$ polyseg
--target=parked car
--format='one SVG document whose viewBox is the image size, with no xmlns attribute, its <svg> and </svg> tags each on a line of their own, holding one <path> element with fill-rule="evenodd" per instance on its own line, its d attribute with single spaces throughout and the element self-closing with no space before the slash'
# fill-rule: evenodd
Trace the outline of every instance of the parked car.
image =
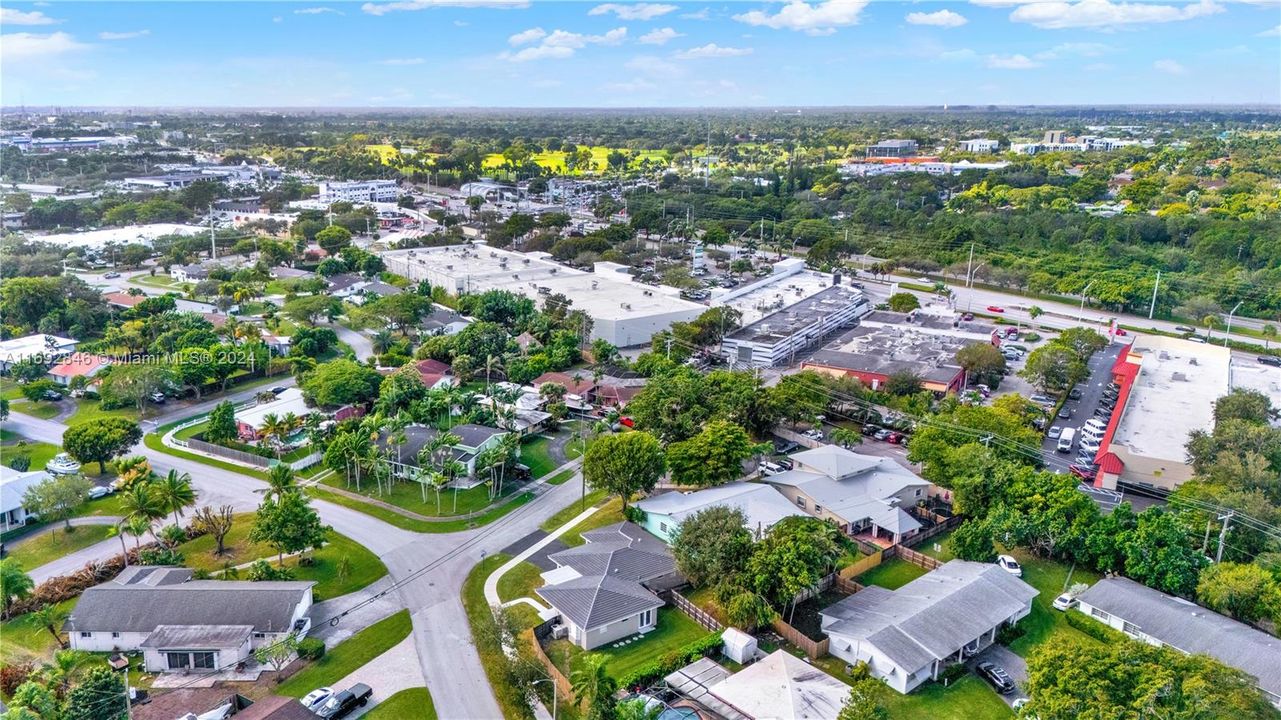
<svg viewBox="0 0 1281 720">
<path fill-rule="evenodd" d="M 770 461 L 765 461 L 759 464 L 759 469 L 762 474 L 768 476 L 776 475 L 784 472 L 784 468 L 780 465 Z"/>
<path fill-rule="evenodd" d="M 276 395 L 280 395 L 286 391 L 286 386 L 275 386 L 270 388 L 270 392 Z"/>
<path fill-rule="evenodd" d="M 1084 437 L 1079 441 L 1079 446 L 1081 450 L 1092 453 L 1096 452 L 1101 448 L 1101 443 L 1096 439 L 1089 437 Z"/>
<path fill-rule="evenodd" d="M 1008 555 L 998 555 L 997 564 L 1005 571 L 1017 577 L 1022 577 L 1022 569 L 1016 559 Z"/>
<path fill-rule="evenodd" d="M 872 436 L 874 439 L 882 441 L 887 440 L 892 433 L 892 431 L 885 429 L 878 429 Z"/>
<path fill-rule="evenodd" d="M 1096 470 L 1088 465 L 1078 464 L 1071 464 L 1068 468 L 1071 474 L 1083 480 L 1089 481 L 1093 481 L 1096 476 Z"/>
<path fill-rule="evenodd" d="M 860 432 L 863 436 L 868 437 L 874 436 L 881 428 L 875 425 L 870 424 L 866 424 L 861 428 Z"/>
<path fill-rule="evenodd" d="M 162 392 L 157 391 L 152 393 L 147 398 L 152 402 L 156 404 L 164 404 L 166 401 L 166 395 Z"/>
<path fill-rule="evenodd" d="M 977 673 L 997 690 L 1001 694 L 1008 694 L 1012 692 L 1016 689 L 1013 681 L 1004 669 L 990 662 L 985 661 L 978 664 L 976 668 Z"/>
<path fill-rule="evenodd" d="M 108 485 L 106 486 L 93 486 L 87 493 L 87 497 L 90 499 L 99 499 L 113 493 L 115 489 Z"/>
<path fill-rule="evenodd" d="M 1057 610 L 1065 612 L 1078 604 L 1077 599 L 1070 594 L 1065 592 L 1057 597 L 1052 603 L 1052 607 Z"/>
<path fill-rule="evenodd" d="M 1119 327 L 1115 329 L 1115 336 L 1127 336 L 1128 332 L 1123 328 Z"/>
<path fill-rule="evenodd" d="M 773 458 L 772 462 L 785 470 L 792 470 L 794 467 L 794 462 L 789 458 L 783 457 Z"/>
<path fill-rule="evenodd" d="M 1093 414 L 1097 417 L 1106 419 L 1111 417 L 1112 412 L 1112 408 L 1100 405 L 1100 406 L 1096 408 Z"/>
<path fill-rule="evenodd" d="M 1084 453 L 1084 452 L 1075 458 L 1075 464 L 1089 467 L 1096 470 L 1098 469 L 1094 462 L 1094 453 Z"/>
<path fill-rule="evenodd" d="M 1257 357 L 1257 361 L 1261 364 L 1277 367 L 1281 367 L 1281 357 L 1264 355 Z"/>
<path fill-rule="evenodd" d="M 974 317 L 973 313 L 967 312 L 962 315 L 961 319 L 964 321 L 973 321 Z"/>
<path fill-rule="evenodd" d="M 113 279 L 121 277 L 120 272 L 112 271 L 110 272 L 104 273 L 103 278 L 106 279 Z"/>
<path fill-rule="evenodd" d="M 1034 394 L 1029 399 L 1029 401 L 1036 404 L 1045 406 L 1048 405 L 1053 405 L 1055 401 L 1051 398 L 1047 396 L 1039 394 Z"/>
<path fill-rule="evenodd" d="M 823 439 L 824 435 L 822 430 L 816 428 L 812 428 L 807 430 L 802 433 L 803 436 L 812 439 L 819 440 Z"/>
<path fill-rule="evenodd" d="M 314 690 L 305 695 L 300 701 L 307 709 L 314 710 L 328 699 L 333 696 L 334 692 L 332 688 L 326 687 L 322 687 Z"/>
<path fill-rule="evenodd" d="M 886 437 L 887 442 L 894 444 L 904 444 L 908 438 L 904 433 L 898 432 L 891 432 L 887 438 Z"/>
<path fill-rule="evenodd" d="M 634 428 L 635 424 L 634 419 L 625 416 L 620 418 L 619 422 L 622 425 L 629 428 Z"/>
<path fill-rule="evenodd" d="M 1175 327 L 1175 331 L 1186 333 L 1195 333 L 1197 329 L 1187 326 L 1180 325 Z"/>
<path fill-rule="evenodd" d="M 999 306 L 992 305 L 986 307 L 987 311 L 994 313 L 1003 313 L 1005 312 L 1004 308 Z"/>
<path fill-rule="evenodd" d="M 1069 399 L 1077 400 L 1082 399 L 1083 393 L 1080 387 L 1073 387 L 1070 391 L 1068 395 Z"/>
<path fill-rule="evenodd" d="M 314 710 L 315 714 L 319 717 L 331 720 L 339 720 L 349 715 L 358 708 L 366 705 L 372 694 L 372 688 L 362 683 L 358 683 L 347 689 L 335 694 L 330 697 Z"/>
<path fill-rule="evenodd" d="M 1056 440 L 1061 436 L 1063 428 L 1060 426 L 1052 426 L 1047 433 L 1047 438 L 1049 439 Z"/>
<path fill-rule="evenodd" d="M 63 395 L 59 392 L 55 390 L 47 390 L 42 393 L 42 399 L 48 401 L 56 402 L 63 400 Z"/>
<path fill-rule="evenodd" d="M 1072 411 L 1070 407 L 1064 404 L 1060 409 L 1057 415 L 1058 418 L 1063 419 L 1070 419 L 1072 416 Z"/>
<path fill-rule="evenodd" d="M 787 454 L 799 448 L 799 444 L 793 441 L 782 441 L 775 443 L 775 451 L 779 454 Z"/>
</svg>

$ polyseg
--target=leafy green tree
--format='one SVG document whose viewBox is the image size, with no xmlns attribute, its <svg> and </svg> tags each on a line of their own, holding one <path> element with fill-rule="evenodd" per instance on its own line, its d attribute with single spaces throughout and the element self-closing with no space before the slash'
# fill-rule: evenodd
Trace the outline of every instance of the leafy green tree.
<svg viewBox="0 0 1281 720">
<path fill-rule="evenodd" d="M 1216 425 L 1225 421 L 1236 420 L 1257 425 L 1265 425 L 1275 418 L 1277 410 L 1273 408 L 1270 398 L 1260 391 L 1246 388 L 1234 388 L 1227 394 L 1217 399 L 1214 404 L 1214 420 Z"/>
<path fill-rule="evenodd" d="M 331 528 L 322 524 L 318 514 L 310 505 L 309 500 L 298 491 L 287 492 L 280 498 L 266 498 L 257 511 L 249 537 L 250 541 L 266 543 L 278 552 L 278 564 L 283 568 L 284 554 L 298 552 L 321 547 L 326 541 Z"/>
<path fill-rule="evenodd" d="M 952 552 L 957 558 L 979 562 L 991 563 L 996 560 L 997 553 L 994 542 L 994 534 L 990 523 L 984 519 L 971 519 L 960 525 L 951 535 L 949 541 Z"/>
<path fill-rule="evenodd" d="M 1070 476 L 1020 467 L 1012 473 L 1012 478 L 1005 493 L 1006 499 L 989 517 L 997 536 L 1017 545 L 1029 547 L 1034 553 L 1046 557 L 1075 556 L 1084 545 L 1092 525 L 1100 515 L 1097 504 L 1077 489 L 1077 481 Z"/>
<path fill-rule="evenodd" d="M 888 299 L 889 309 L 895 312 L 906 313 L 920 308 L 920 302 L 916 295 L 906 292 L 901 292 L 891 295 Z"/>
<path fill-rule="evenodd" d="M 1135 529 L 1125 534 L 1120 540 L 1125 561 L 1124 571 L 1128 577 L 1158 590 L 1185 597 L 1192 597 L 1196 590 L 1200 573 L 1211 561 L 1192 546 L 1187 531 L 1174 515 L 1158 506 L 1152 506 L 1138 515 Z"/>
<path fill-rule="evenodd" d="M 124 683 L 119 673 L 103 665 L 90 668 L 68 695 L 64 715 L 64 720 L 125 720 L 128 716 L 128 707 Z"/>
<path fill-rule="evenodd" d="M 699 434 L 687 440 L 670 444 L 667 449 L 667 460 L 674 483 L 704 487 L 719 485 L 739 479 L 744 473 L 744 461 L 764 451 L 762 444 L 754 443 L 742 427 L 723 420 L 707 422 Z"/>
<path fill-rule="evenodd" d="M 718 579 L 737 575 L 744 570 L 753 548 L 753 534 L 745 526 L 748 520 L 740 509 L 726 506 L 714 506 L 698 512 L 682 521 L 672 534 L 670 544 L 678 569 L 694 586 L 703 587 Z"/>
<path fill-rule="evenodd" d="M 37 626 L 45 629 L 55 640 L 59 648 L 67 648 L 67 643 L 62 640 L 61 629 L 70 614 L 68 608 L 52 603 L 48 603 L 30 613 L 30 621 Z"/>
<path fill-rule="evenodd" d="M 212 443 L 222 443 L 235 439 L 238 435 L 238 429 L 235 417 L 235 405 L 230 401 L 222 401 L 210 413 L 204 433 L 205 439 Z"/>
<path fill-rule="evenodd" d="M 909 460 L 924 463 L 923 476 L 944 488 L 953 488 L 955 478 L 972 475 L 981 458 L 987 456 L 1015 463 L 1035 462 L 1035 458 L 1029 458 L 1022 448 L 1040 446 L 1041 436 L 1020 417 L 995 407 L 952 404 L 935 415 L 932 422 L 921 425 L 909 443 Z M 988 436 L 1001 442 L 983 442 Z"/>
<path fill-rule="evenodd" d="M 37 515 L 44 521 L 53 522 L 63 521 L 67 532 L 72 530 L 70 519 L 75 510 L 85 502 L 91 483 L 80 474 L 70 475 L 51 475 L 28 487 L 22 497 L 22 505 L 30 512 Z"/>
<path fill-rule="evenodd" d="M 1054 339 L 1053 344 L 1067 347 L 1081 360 L 1086 360 L 1096 352 L 1105 348 L 1108 344 L 1107 338 L 1090 328 L 1074 327 L 1061 331 L 1058 337 Z"/>
<path fill-rule="evenodd" d="M 254 650 L 254 658 L 258 663 L 271 666 L 277 674 L 290 662 L 298 648 L 298 638 L 292 633 L 273 642 L 263 644 Z"/>
<path fill-rule="evenodd" d="M 924 389 L 924 383 L 920 376 L 910 371 L 900 371 L 891 374 L 886 380 L 883 386 L 884 391 L 896 397 L 907 397 L 921 393 Z"/>
<path fill-rule="evenodd" d="M 346 359 L 337 359 L 319 365 L 305 376 L 302 386 L 303 393 L 318 406 L 327 407 L 334 407 L 352 404 L 363 404 L 377 399 L 383 378 L 374 368 Z"/>
<path fill-rule="evenodd" d="M 748 564 L 746 574 L 752 587 L 776 607 L 792 606 L 796 595 L 815 584 L 826 575 L 842 552 L 839 529 L 832 524 L 816 518 L 793 516 L 776 523 L 767 536 L 759 542 Z"/>
<path fill-rule="evenodd" d="M 294 321 L 313 325 L 321 318 L 331 319 L 341 313 L 341 302 L 332 296 L 322 295 L 301 296 L 286 300 L 282 309 L 283 313 Z"/>
<path fill-rule="evenodd" d="M 973 384 L 982 383 L 994 388 L 1000 383 L 1006 372 L 1007 363 L 1004 357 L 998 349 L 989 342 L 974 342 L 957 351 L 955 358 L 957 363 L 966 371 L 969 382 Z"/>
<path fill-rule="evenodd" d="M 851 684 L 850 693 L 845 704 L 837 715 L 836 720 L 888 720 L 889 712 L 880 700 L 881 695 L 884 691 L 884 683 L 868 675 L 864 675 L 854 680 Z"/>
<path fill-rule="evenodd" d="M 83 423 L 69 427 L 63 434 L 62 446 L 71 456 L 82 463 L 99 462 L 100 473 L 106 473 L 105 462 L 128 451 L 142 439 L 142 433 L 138 424 L 124 418 L 109 416 L 93 422 Z"/>
<path fill-rule="evenodd" d="M 613 720 L 616 716 L 616 702 L 614 697 L 617 687 L 616 681 L 609 675 L 606 667 L 607 657 L 599 653 L 592 653 L 580 659 L 578 669 L 571 673 L 571 684 L 576 699 L 586 706 L 586 717 L 590 720 Z"/>
<path fill-rule="evenodd" d="M 318 231 L 315 236 L 315 240 L 318 245 L 332 256 L 337 254 L 340 250 L 351 245 L 352 233 L 346 228 L 339 225 L 333 225 Z"/>
<path fill-rule="evenodd" d="M 590 487 L 620 496 L 624 509 L 633 493 L 651 491 L 666 470 L 666 462 L 662 447 L 654 436 L 642 431 L 636 431 L 604 436 L 599 438 L 589 446 L 583 462 L 583 473 L 585 481 Z"/>
<path fill-rule="evenodd" d="M 60 700 L 54 690 L 30 678 L 15 689 L 9 705 L 9 710 L 0 717 L 4 720 L 57 720 L 62 717 Z"/>
<path fill-rule="evenodd" d="M 1200 602 L 1212 609 L 1246 622 L 1254 622 L 1265 619 L 1281 620 L 1281 581 L 1274 575 L 1258 565 L 1221 562 L 1210 566 L 1201 572 L 1197 588 L 1197 597 Z"/>
<path fill-rule="evenodd" d="M 24 398 L 31 402 L 39 402 L 49 400 L 51 396 L 47 396 L 47 393 L 55 393 L 61 398 L 62 389 L 58 384 L 49 379 L 39 379 L 25 384 L 20 387 L 20 391 Z"/>
<path fill-rule="evenodd" d="M 1089 373 L 1086 363 L 1068 346 L 1052 343 L 1033 350 L 1028 356 L 1024 369 L 1018 374 L 1038 388 L 1047 392 L 1064 391 L 1088 377 Z"/>
<path fill-rule="evenodd" d="M 11 604 L 16 600 L 28 598 L 35 587 L 32 579 L 23 569 L 19 561 L 11 557 L 0 559 L 0 609 L 4 618 L 8 618 Z"/>
<path fill-rule="evenodd" d="M 28 383 L 38 381 L 45 377 L 49 369 L 45 363 L 37 361 L 37 358 L 26 358 L 10 365 L 9 374 L 12 379 L 21 383 Z"/>
<path fill-rule="evenodd" d="M 635 698 L 618 702 L 616 708 L 616 720 L 658 720 L 664 709 L 660 704 L 650 707 L 647 698 Z"/>
</svg>

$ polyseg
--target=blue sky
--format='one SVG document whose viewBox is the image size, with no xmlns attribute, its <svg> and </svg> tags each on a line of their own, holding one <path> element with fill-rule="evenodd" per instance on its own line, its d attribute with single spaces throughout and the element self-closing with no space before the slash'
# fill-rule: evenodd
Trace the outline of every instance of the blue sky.
<svg viewBox="0 0 1281 720">
<path fill-rule="evenodd" d="M 710 3 L 487 0 L 390 0 L 325 3 L 303 0 L 296 2 L 6 2 L 0 13 L 0 98 L 4 105 L 211 106 L 782 106 L 805 105 L 1229 103 L 1281 103 L 1281 0 L 1068 0 L 972 0 L 968 2 L 904 2 L 845 0 Z"/>
</svg>

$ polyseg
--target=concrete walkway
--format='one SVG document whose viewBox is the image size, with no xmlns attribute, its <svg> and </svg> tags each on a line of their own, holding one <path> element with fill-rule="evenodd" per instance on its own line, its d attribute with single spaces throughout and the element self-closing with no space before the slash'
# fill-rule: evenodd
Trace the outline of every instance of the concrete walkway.
<svg viewBox="0 0 1281 720">
<path fill-rule="evenodd" d="M 363 683 L 373 690 L 370 704 L 347 717 L 358 717 L 399 691 L 417 687 L 427 687 L 420 669 L 420 662 L 412 633 L 395 646 L 330 686 L 337 692 L 346 689 L 357 683 Z"/>
<path fill-rule="evenodd" d="M 484 593 L 487 603 L 495 607 L 503 605 L 498 592 L 498 583 L 502 576 L 522 562 L 565 533 L 597 512 L 599 508 L 593 507 L 584 511 L 567 523 L 561 526 L 505 563 L 497 569 L 485 580 Z"/>
<path fill-rule="evenodd" d="M 314 624 L 308 636 L 323 639 L 327 648 L 331 648 L 344 640 L 393 614 L 403 608 L 394 592 L 389 592 L 394 582 L 391 576 L 387 575 L 362 589 L 336 598 L 316 603 L 309 609 L 308 614 Z M 336 625 L 323 621 L 340 616 Z"/>
<path fill-rule="evenodd" d="M 515 605 L 522 604 L 528 605 L 540 613 L 547 611 L 549 608 L 539 603 L 532 598 L 528 597 L 521 597 L 502 603 L 502 608 L 511 607 Z"/>
</svg>

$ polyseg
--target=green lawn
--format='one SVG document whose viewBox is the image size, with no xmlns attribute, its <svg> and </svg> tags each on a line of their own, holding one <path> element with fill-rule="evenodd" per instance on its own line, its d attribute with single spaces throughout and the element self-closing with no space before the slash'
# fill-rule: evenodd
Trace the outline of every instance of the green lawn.
<svg viewBox="0 0 1281 720">
<path fill-rule="evenodd" d="M 44 468 L 48 461 L 52 459 L 61 449 L 60 445 L 47 442 L 35 441 L 20 436 L 10 431 L 0 431 L 0 459 L 5 465 L 9 465 L 10 459 L 18 455 L 28 455 L 31 461 L 29 470 L 39 470 Z"/>
<path fill-rule="evenodd" d="M 543 581 L 541 577 L 541 569 L 529 562 L 521 562 L 502 576 L 499 580 L 497 588 L 500 600 L 504 602 L 523 597 L 529 597 L 541 602 L 534 591 L 543 585 Z"/>
<path fill-rule="evenodd" d="M 157 275 L 153 276 L 144 274 L 132 277 L 128 280 L 132 284 L 142 285 L 180 292 L 185 292 L 187 285 L 165 275 Z"/>
<path fill-rule="evenodd" d="M 321 659 L 304 667 L 275 689 L 280 694 L 293 697 L 301 697 L 315 688 L 332 685 L 393 647 L 409 635 L 412 630 L 412 624 L 408 610 L 402 610 L 355 634 L 328 651 Z"/>
<path fill-rule="evenodd" d="M 1074 571 L 1067 565 L 1054 561 L 1035 558 L 1022 549 L 1011 551 L 1023 568 L 1023 580 L 1038 590 L 1039 594 L 1034 600 L 1030 614 L 1017 625 L 1024 630 L 1024 634 L 1010 643 L 1010 649 L 1022 656 L 1027 656 L 1035 647 L 1048 642 L 1076 641 L 1086 643 L 1098 642 L 1093 638 L 1068 625 L 1065 613 L 1052 609 L 1052 601 L 1069 586 L 1068 576 L 1071 571 L 1071 585 L 1080 582 L 1092 584 L 1100 578 L 1097 574 L 1079 568 Z"/>
<path fill-rule="evenodd" d="M 568 677 L 576 667 L 580 658 L 590 652 L 606 655 L 608 673 L 616 679 L 626 676 L 667 653 L 677 650 L 706 636 L 709 632 L 674 607 L 660 608 L 656 629 L 617 649 L 610 644 L 586 652 L 566 639 L 552 641 L 547 647 L 547 655 Z"/>
<path fill-rule="evenodd" d="M 560 537 L 560 540 L 569 546 L 577 546 L 585 543 L 581 533 L 623 521 L 621 499 L 614 497 L 603 504 L 598 511 L 577 525 Z"/>
<path fill-rule="evenodd" d="M 368 720 L 401 720 L 405 718 L 415 718 L 419 720 L 437 720 L 437 716 L 431 696 L 426 687 L 406 689 L 396 693 L 379 703 L 364 716 Z"/>
<path fill-rule="evenodd" d="M 121 417 L 135 421 L 139 420 L 136 408 L 129 407 L 107 410 L 101 409 L 101 402 L 97 400 L 81 399 L 76 401 L 78 409 L 63 423 L 69 426 L 95 421 L 107 417 Z"/>
<path fill-rule="evenodd" d="M 443 489 L 439 496 L 428 487 L 424 502 L 423 487 L 417 482 L 398 480 L 381 494 L 377 494 L 377 485 L 371 480 L 362 480 L 360 492 L 368 497 L 429 517 L 446 517 L 464 515 L 483 510 L 498 500 L 490 499 L 490 489 L 488 485 L 481 485 L 465 490 Z M 323 484 L 357 493 L 355 484 L 348 485 L 348 481 L 340 474 L 336 473 L 322 480 Z M 506 482 L 500 500 L 518 491 L 521 486 L 513 482 Z"/>
<path fill-rule="evenodd" d="M 886 686 L 883 695 L 883 701 L 892 720 L 915 720 L 919 718 L 933 720 L 998 720 L 1015 717 L 1014 713 L 996 693 L 983 680 L 973 675 L 966 675 L 947 688 L 938 683 L 928 683 L 908 695 L 901 695 Z"/>
<path fill-rule="evenodd" d="M 856 581 L 863 585 L 877 585 L 892 590 L 897 589 L 926 573 L 925 569 L 899 558 L 893 558 L 857 577 Z"/>
<path fill-rule="evenodd" d="M 49 660 L 58 647 L 52 635 L 44 628 L 36 625 L 31 619 L 31 614 L 24 614 L 0 624 L 0 665 L 6 665 L 27 660 Z M 78 597 L 63 602 L 58 605 L 69 612 L 73 609 Z"/>
<path fill-rule="evenodd" d="M 532 720 L 533 715 L 513 677 L 507 660 L 501 648 L 497 627 L 491 610 L 484 596 L 484 583 L 492 572 L 509 560 L 511 556 L 498 553 L 485 558 L 470 571 L 462 588 L 461 599 L 467 614 L 473 643 L 477 651 L 491 687 L 502 711 L 502 716 L 510 720 Z"/>
<path fill-rule="evenodd" d="M 29 571 L 76 551 L 93 545 L 107 538 L 110 525 L 96 525 L 74 526 L 68 530 L 59 523 L 57 529 L 45 532 L 19 544 L 10 550 L 8 556 L 20 562 L 23 568 Z"/>
<path fill-rule="evenodd" d="M 10 402 L 11 411 L 46 420 L 48 420 L 56 416 L 62 408 L 62 403 L 67 402 L 65 399 L 60 402 L 50 402 L 42 401 L 34 403 L 23 399 Z"/>
<path fill-rule="evenodd" d="M 540 435 L 528 440 L 521 445 L 521 462 L 529 467 L 534 478 L 540 478 L 552 472 L 559 464 L 550 457 L 549 450 L 551 443 L 551 439 Z"/>
<path fill-rule="evenodd" d="M 319 550 L 309 554 L 314 563 L 306 566 L 298 565 L 298 557 L 286 558 L 285 565 L 293 569 L 295 579 L 317 581 L 314 591 L 317 601 L 337 597 L 364 587 L 386 574 L 386 568 L 378 557 L 351 539 L 332 532 L 328 543 Z M 211 572 L 263 558 L 275 563 L 275 551 L 267 545 L 251 543 L 248 539 L 254 515 L 247 513 L 235 516 L 231 531 L 225 539 L 226 551 L 222 556 L 214 556 L 215 542 L 211 535 L 201 536 L 178 546 L 188 567 Z M 347 576 L 340 579 L 338 575 L 339 562 L 344 556 L 348 558 L 350 567 Z"/>
<path fill-rule="evenodd" d="M 954 530 L 949 530 L 924 541 L 912 548 L 919 552 L 939 560 L 945 562 L 955 559 L 955 555 L 951 548 L 950 541 L 951 536 Z M 935 550 L 936 545 L 940 548 Z"/>
<path fill-rule="evenodd" d="M 427 533 L 450 533 L 486 525 L 504 516 L 531 501 L 533 497 L 532 493 L 524 492 L 502 505 L 474 518 L 439 521 L 425 521 L 404 516 L 391 510 L 356 499 L 326 491 L 323 485 L 307 489 L 308 493 L 319 499 L 362 512 L 396 527 L 414 532 Z"/>
<path fill-rule="evenodd" d="M 572 469 L 568 469 L 557 474 L 547 479 L 545 482 L 552 485 L 559 485 L 564 483 L 571 479 L 575 475 L 576 471 Z"/>
</svg>

